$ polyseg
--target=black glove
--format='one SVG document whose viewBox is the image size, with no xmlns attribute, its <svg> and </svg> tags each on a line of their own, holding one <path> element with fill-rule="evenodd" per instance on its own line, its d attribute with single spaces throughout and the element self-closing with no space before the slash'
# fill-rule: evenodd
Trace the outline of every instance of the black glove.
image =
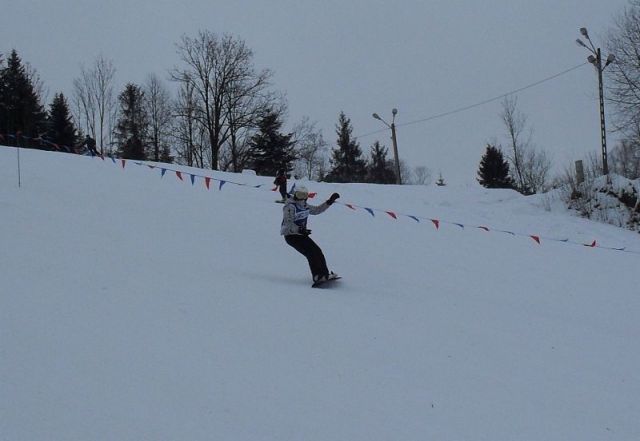
<svg viewBox="0 0 640 441">
<path fill-rule="evenodd" d="M 301 234 L 305 236 L 309 236 L 311 233 L 311 231 L 312 230 L 301 227 L 299 229 L 300 234 Z"/>
<path fill-rule="evenodd" d="M 331 205 L 341 196 L 337 193 L 333 193 L 330 197 L 326 202 L 329 205 Z"/>
</svg>

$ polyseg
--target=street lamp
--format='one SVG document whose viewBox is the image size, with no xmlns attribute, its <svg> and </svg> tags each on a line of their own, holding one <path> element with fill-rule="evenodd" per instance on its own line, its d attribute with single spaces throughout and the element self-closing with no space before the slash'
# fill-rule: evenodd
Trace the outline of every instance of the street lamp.
<svg viewBox="0 0 640 441">
<path fill-rule="evenodd" d="M 372 114 L 373 118 L 379 120 L 391 129 L 394 154 L 395 161 L 396 175 L 396 183 L 401 186 L 402 182 L 401 179 L 400 166 L 398 152 L 396 135 L 395 126 L 395 117 L 398 112 L 396 108 L 392 108 L 392 122 L 390 125 L 376 113 Z"/>
<path fill-rule="evenodd" d="M 603 162 L 603 171 L 604 175 L 608 175 L 608 166 L 607 155 L 605 122 L 604 103 L 603 82 L 602 71 L 610 64 L 616 60 L 614 54 L 609 54 L 603 67 L 602 63 L 601 50 L 595 47 L 589 36 L 587 29 L 583 27 L 580 30 L 581 35 L 588 41 L 589 45 L 585 44 L 580 38 L 576 39 L 577 44 L 589 50 L 592 54 L 587 59 L 589 63 L 593 64 L 596 69 L 598 76 L 600 113 L 601 133 L 602 158 Z"/>
</svg>

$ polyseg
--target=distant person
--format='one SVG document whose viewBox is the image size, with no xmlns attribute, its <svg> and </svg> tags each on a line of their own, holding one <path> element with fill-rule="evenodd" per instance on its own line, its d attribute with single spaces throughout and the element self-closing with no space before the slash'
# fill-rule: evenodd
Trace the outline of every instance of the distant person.
<svg viewBox="0 0 640 441">
<path fill-rule="evenodd" d="M 86 146 L 87 149 L 92 156 L 100 156 L 99 152 L 96 149 L 96 141 L 88 134 L 87 134 L 82 145 L 82 146 Z"/>
<path fill-rule="evenodd" d="M 285 242 L 307 258 L 312 275 L 314 285 L 333 279 L 339 278 L 336 274 L 328 270 L 325 257 L 319 246 L 309 237 L 311 230 L 307 229 L 307 219 L 309 215 L 317 215 L 323 212 L 330 206 L 340 197 L 338 193 L 333 193 L 327 201 L 320 205 L 316 206 L 307 204 L 308 195 L 308 191 L 305 187 L 301 186 L 296 188 L 291 197 L 287 198 L 286 203 L 283 208 L 283 218 L 281 226 L 281 235 L 285 236 Z"/>
<path fill-rule="evenodd" d="M 281 196 L 281 200 L 276 202 L 286 203 L 287 193 L 287 178 L 286 173 L 284 169 L 279 169 L 277 172 L 276 177 L 273 183 L 277 186 Z"/>
</svg>

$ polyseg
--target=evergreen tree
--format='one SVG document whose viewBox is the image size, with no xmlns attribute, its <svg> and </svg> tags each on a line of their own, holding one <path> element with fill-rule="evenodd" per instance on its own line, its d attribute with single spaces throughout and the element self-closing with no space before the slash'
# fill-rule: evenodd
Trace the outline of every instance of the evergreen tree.
<svg viewBox="0 0 640 441">
<path fill-rule="evenodd" d="M 486 146 L 486 151 L 481 160 L 478 175 L 478 182 L 486 188 L 513 188 L 513 181 L 509 174 L 509 164 L 504 158 L 500 149 L 489 144 Z"/>
<path fill-rule="evenodd" d="M 44 130 L 46 126 L 46 114 L 35 89 L 32 79 L 15 50 L 13 50 L 6 62 L 6 67 L 0 70 L 0 133 L 15 134 L 19 132 L 28 137 L 38 137 Z"/>
<path fill-rule="evenodd" d="M 386 147 L 380 145 L 379 141 L 376 141 L 371 148 L 370 158 L 367 172 L 367 181 L 372 183 L 385 184 L 391 184 L 396 182 L 395 172 L 392 165 L 387 158 L 388 151 Z"/>
<path fill-rule="evenodd" d="M 258 124 L 258 132 L 252 136 L 249 142 L 249 158 L 248 162 L 257 174 L 275 176 L 278 169 L 285 169 L 286 172 L 290 171 L 291 164 L 296 158 L 294 147 L 293 134 L 291 133 L 285 135 L 280 132 L 282 125 L 280 119 L 281 115 L 273 109 L 268 109 L 261 117 Z"/>
<path fill-rule="evenodd" d="M 115 132 L 119 156 L 126 159 L 145 160 L 147 157 L 148 139 L 149 121 L 144 105 L 144 94 L 140 87 L 134 84 L 130 83 L 125 86 L 124 90 L 118 97 L 120 105 L 120 115 L 116 125 Z"/>
<path fill-rule="evenodd" d="M 67 100 L 62 93 L 55 95 L 53 100 L 50 106 L 48 118 L 48 128 L 46 136 L 47 140 L 56 144 L 61 148 L 72 151 L 77 141 L 77 132 L 71 116 Z"/>
<path fill-rule="evenodd" d="M 336 128 L 336 132 L 338 136 L 337 143 L 337 148 L 333 150 L 331 160 L 332 168 L 325 179 L 330 182 L 364 182 L 366 177 L 366 164 L 365 160 L 361 158 L 362 154 L 358 143 L 352 137 L 352 129 L 350 120 L 342 111 L 339 116 L 339 120 Z"/>
</svg>

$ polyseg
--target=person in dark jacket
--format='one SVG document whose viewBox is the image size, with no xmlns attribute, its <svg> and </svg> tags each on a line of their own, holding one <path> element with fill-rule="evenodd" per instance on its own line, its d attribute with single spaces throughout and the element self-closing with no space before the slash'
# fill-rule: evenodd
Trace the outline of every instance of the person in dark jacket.
<svg viewBox="0 0 640 441">
<path fill-rule="evenodd" d="M 320 205 L 316 206 L 307 204 L 308 194 L 308 190 L 304 187 L 297 187 L 291 197 L 287 198 L 283 211 L 283 218 L 281 226 L 281 235 L 285 236 L 285 242 L 307 258 L 314 283 L 328 279 L 336 276 L 335 273 L 329 271 L 326 262 L 325 256 L 320 248 L 309 236 L 312 232 L 307 227 L 307 219 L 309 215 L 316 215 L 322 213 L 340 197 L 338 193 L 333 193 L 327 201 Z"/>
<path fill-rule="evenodd" d="M 278 170 L 275 178 L 274 183 L 278 188 L 279 191 L 282 198 L 279 202 L 286 203 L 287 193 L 287 177 L 284 169 Z"/>
<path fill-rule="evenodd" d="M 82 145 L 82 146 L 86 146 L 89 152 L 92 156 L 98 156 L 100 155 L 98 151 L 96 149 L 96 141 L 88 134 L 87 134 Z"/>
</svg>

